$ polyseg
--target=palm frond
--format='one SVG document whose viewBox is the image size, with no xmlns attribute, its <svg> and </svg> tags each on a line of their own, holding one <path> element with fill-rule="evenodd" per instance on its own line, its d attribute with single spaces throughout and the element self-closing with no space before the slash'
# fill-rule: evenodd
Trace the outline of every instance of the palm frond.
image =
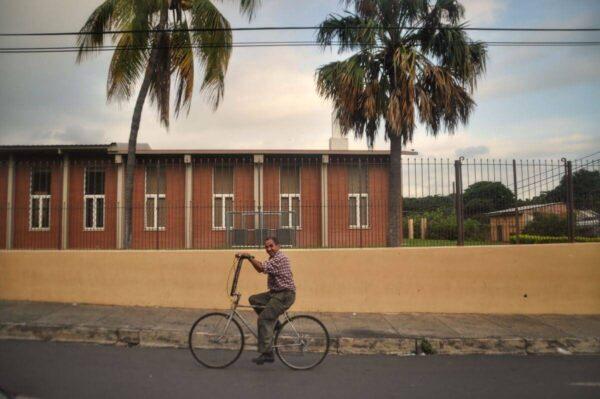
<svg viewBox="0 0 600 399">
<path fill-rule="evenodd" d="M 153 62 L 149 91 L 151 103 L 154 104 L 159 112 L 159 120 L 165 127 L 169 127 L 170 107 L 171 68 L 171 58 L 170 54 L 171 40 L 171 36 L 169 32 L 158 32 L 152 42 L 152 52 L 157 52 L 153 60 L 151 55 L 150 62 Z"/>
<path fill-rule="evenodd" d="M 172 71 L 175 75 L 175 86 L 177 90 L 175 100 L 175 114 L 177 117 L 182 109 L 189 113 L 193 93 L 194 79 L 194 55 L 191 46 L 191 40 L 189 32 L 184 31 L 189 28 L 186 20 L 176 25 L 175 27 L 181 31 L 175 31 L 172 36 L 171 47 L 171 63 Z"/>
<path fill-rule="evenodd" d="M 376 136 L 382 112 L 382 103 L 387 103 L 378 72 L 380 68 L 371 68 L 374 61 L 372 56 L 367 52 L 362 52 L 352 56 L 345 60 L 333 62 L 322 66 L 316 71 L 317 90 L 321 96 L 332 100 L 336 116 L 339 122 L 341 130 L 344 135 L 353 131 L 356 138 L 365 136 L 371 144 Z M 384 81 L 383 88 L 387 88 Z"/>
<path fill-rule="evenodd" d="M 109 69 L 107 83 L 107 101 L 115 100 L 120 101 L 130 99 L 137 82 L 144 73 L 149 59 L 150 33 L 150 16 L 154 11 L 145 0 L 123 1 L 116 3 L 114 23 L 119 30 L 130 31 L 125 33 L 116 34 L 113 38 L 120 50 L 114 52 Z"/>
<path fill-rule="evenodd" d="M 121 49 L 114 52 L 109 67 L 107 83 L 107 97 L 108 101 L 116 100 L 119 101 L 130 99 L 137 82 L 143 75 L 148 61 L 149 51 L 147 48 L 147 44 L 142 41 L 138 42 L 134 34 L 122 34 L 116 45 Z"/>
<path fill-rule="evenodd" d="M 261 0 L 236 0 L 240 2 L 239 9 L 241 14 L 247 16 L 249 20 L 252 20 L 255 14 L 255 13 L 260 6 L 261 4 Z"/>
<path fill-rule="evenodd" d="M 441 129 L 445 130 L 449 133 L 453 133 L 460 124 L 465 124 L 471 112 L 475 107 L 475 103 L 468 92 L 452 74 L 448 68 L 430 64 L 423 67 L 422 74 L 416 86 L 416 96 L 418 100 L 418 106 L 421 122 L 426 125 L 433 135 L 437 135 Z"/>
<path fill-rule="evenodd" d="M 458 24 L 461 19 L 464 18 L 465 10 L 463 5 L 457 0 L 438 0 L 430 13 L 435 14 L 439 21 L 447 20 L 451 25 Z"/>
<path fill-rule="evenodd" d="M 206 93 L 210 102 L 216 110 L 224 94 L 224 81 L 231 53 L 232 36 L 229 22 L 209 0 L 191 0 L 191 8 L 190 10 L 192 18 L 191 24 L 192 28 L 215 28 L 218 30 L 210 31 L 197 31 L 193 33 L 192 38 L 193 43 L 199 47 L 197 53 L 204 75 L 203 81 L 200 90 Z"/>
<path fill-rule="evenodd" d="M 104 43 L 104 32 L 112 27 L 115 19 L 115 11 L 120 0 L 105 0 L 102 4 L 95 9 L 90 16 L 81 29 L 76 41 L 79 50 L 77 55 L 76 62 L 79 63 L 93 53 L 88 49 L 100 48 Z"/>
<path fill-rule="evenodd" d="M 374 46 L 376 43 L 377 33 L 375 21 L 363 18 L 355 14 L 348 14 L 344 16 L 332 14 L 320 24 L 317 36 L 317 41 L 324 47 L 331 46 L 332 42 L 337 39 L 340 44 L 338 52 L 341 53 L 348 50 L 355 50 L 362 47 Z"/>
<path fill-rule="evenodd" d="M 428 0 L 406 0 L 398 2 L 399 9 L 399 13 L 398 26 L 413 26 L 427 14 L 429 6 Z"/>
<path fill-rule="evenodd" d="M 340 2 L 343 6 L 347 7 L 351 6 L 355 9 L 357 14 L 362 17 L 369 18 L 377 15 L 378 7 L 378 0 L 340 0 Z"/>
</svg>

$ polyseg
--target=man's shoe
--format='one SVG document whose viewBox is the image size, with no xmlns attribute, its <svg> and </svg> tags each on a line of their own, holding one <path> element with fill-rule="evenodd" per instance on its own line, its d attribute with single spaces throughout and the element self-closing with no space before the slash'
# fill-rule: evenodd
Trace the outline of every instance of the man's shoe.
<svg viewBox="0 0 600 399">
<path fill-rule="evenodd" d="M 268 352 L 270 353 L 264 353 L 259 356 L 256 358 L 252 359 L 252 362 L 256 363 L 257 365 L 261 365 L 265 363 L 273 363 L 274 361 L 274 356 L 272 352 Z"/>
</svg>

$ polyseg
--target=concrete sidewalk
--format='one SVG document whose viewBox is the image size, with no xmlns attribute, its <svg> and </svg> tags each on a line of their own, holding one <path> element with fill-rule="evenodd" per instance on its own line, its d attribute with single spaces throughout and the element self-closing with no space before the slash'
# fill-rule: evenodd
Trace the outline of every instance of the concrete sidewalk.
<svg viewBox="0 0 600 399">
<path fill-rule="evenodd" d="M 495 315 L 473 314 L 419 314 L 311 313 L 326 324 L 332 338 L 332 353 L 343 354 L 382 354 L 409 355 L 424 352 L 446 354 L 600 354 L 600 315 L 582 316 L 556 315 Z M 149 308 L 26 302 L 0 301 L 0 339 L 23 339 L 97 343 L 104 344 L 179 347 L 186 347 L 188 331 L 194 321 L 209 310 L 170 308 Z M 255 324 L 256 317 L 252 311 L 244 311 L 244 318 Z M 251 337 L 247 349 L 254 349 L 255 340 Z"/>
</svg>

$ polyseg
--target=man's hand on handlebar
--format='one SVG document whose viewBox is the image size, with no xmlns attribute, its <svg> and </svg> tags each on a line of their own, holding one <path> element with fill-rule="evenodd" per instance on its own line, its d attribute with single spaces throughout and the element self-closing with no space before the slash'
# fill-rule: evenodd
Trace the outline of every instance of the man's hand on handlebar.
<svg viewBox="0 0 600 399">
<path fill-rule="evenodd" d="M 236 255 L 234 255 L 238 258 L 253 259 L 254 259 L 254 256 L 248 253 L 236 253 Z"/>
</svg>

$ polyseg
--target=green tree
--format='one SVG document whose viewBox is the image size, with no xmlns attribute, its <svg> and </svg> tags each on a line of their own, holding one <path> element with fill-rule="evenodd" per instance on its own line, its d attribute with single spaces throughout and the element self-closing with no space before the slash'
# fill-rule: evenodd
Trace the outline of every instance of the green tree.
<svg viewBox="0 0 600 399">
<path fill-rule="evenodd" d="M 464 191 L 463 198 L 465 213 L 469 215 L 480 214 L 513 207 L 515 198 L 511 190 L 503 184 L 499 182 L 480 181 L 471 185 Z"/>
<path fill-rule="evenodd" d="M 453 211 L 454 203 L 453 195 L 443 196 L 439 195 L 429 196 L 418 198 L 412 198 L 408 197 L 403 199 L 403 210 L 405 214 L 416 213 L 437 209 L 442 209 L 448 213 Z"/>
<path fill-rule="evenodd" d="M 600 171 L 592 171 L 584 169 L 580 169 L 573 173 L 573 198 L 575 209 L 593 209 L 600 212 Z M 542 194 L 539 198 L 540 202 L 566 202 L 567 183 L 566 174 L 560 181 L 559 185 L 546 193 Z"/>
<path fill-rule="evenodd" d="M 231 53 L 232 34 L 227 20 L 210 0 L 104 0 L 93 12 L 81 29 L 77 39 L 78 50 L 77 63 L 104 46 L 106 31 L 123 31 L 110 36 L 119 49 L 114 52 L 109 68 L 107 86 L 107 100 L 112 101 L 130 100 L 139 84 L 130 130 L 125 183 L 125 248 L 130 247 L 132 236 L 132 211 L 133 181 L 137 140 L 142 110 L 148 94 L 159 113 L 161 124 L 168 128 L 170 119 L 171 93 L 172 82 L 175 89 L 174 104 L 174 113 L 177 117 L 181 111 L 189 112 L 194 86 L 194 54 L 202 68 L 203 75 L 199 91 L 205 94 L 216 110 L 224 94 L 224 80 Z M 239 0 L 240 12 L 251 19 L 261 0 Z"/>
<path fill-rule="evenodd" d="M 353 131 L 356 137 L 365 137 L 372 144 L 382 126 L 386 140 L 390 140 L 389 215 L 388 246 L 399 246 L 402 241 L 402 180 L 401 152 L 403 145 L 411 141 L 417 122 L 423 123 L 434 136 L 444 130 L 452 133 L 461 123 L 465 124 L 476 104 L 471 96 L 478 78 L 485 70 L 487 51 L 483 43 L 470 40 L 463 28 L 464 7 L 456 0 L 342 0 L 346 7 L 352 6 L 353 10 L 343 15 L 330 15 L 321 23 L 317 40 L 325 48 L 338 41 L 340 54 L 349 51 L 355 53 L 346 59 L 321 66 L 316 72 L 317 90 L 320 95 L 331 100 L 343 134 Z"/>
</svg>

